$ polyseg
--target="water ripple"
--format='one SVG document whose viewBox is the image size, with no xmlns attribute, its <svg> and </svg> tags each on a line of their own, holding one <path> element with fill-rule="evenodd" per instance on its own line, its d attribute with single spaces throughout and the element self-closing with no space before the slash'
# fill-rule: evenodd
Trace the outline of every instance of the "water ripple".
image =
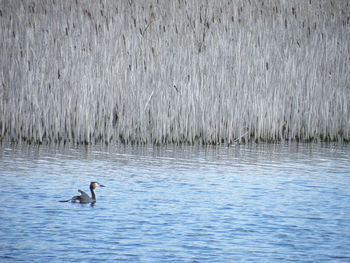
<svg viewBox="0 0 350 263">
<path fill-rule="evenodd" d="M 0 156 L 0 174 L 2 181 L 1 209 L 0 218 L 1 226 L 0 257 L 7 262 L 26 261 L 29 257 L 35 262 L 79 262 L 84 261 L 123 262 L 237 262 L 348 262 L 350 257 L 348 251 L 350 244 L 350 187 L 349 146 L 307 145 L 293 145 L 243 145 L 235 147 L 187 147 L 151 147 L 145 146 L 108 148 L 102 147 L 60 148 L 21 146 L 2 146 Z M 87 190 L 89 181 L 97 180 L 108 186 L 97 190 L 98 201 L 95 206 L 56 202 L 77 194 L 78 187 Z"/>
</svg>

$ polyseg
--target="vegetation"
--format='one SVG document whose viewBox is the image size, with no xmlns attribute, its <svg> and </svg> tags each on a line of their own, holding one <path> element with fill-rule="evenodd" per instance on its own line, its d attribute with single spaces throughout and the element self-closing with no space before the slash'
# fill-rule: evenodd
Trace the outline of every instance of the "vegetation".
<svg viewBox="0 0 350 263">
<path fill-rule="evenodd" d="M 270 0 L 201 1 L 189 0 L 164 1 L 152 0 L 108 0 L 68 1 L 46 0 L 0 0 L 0 138 L 16 141 L 70 143 L 166 143 L 231 143 L 235 142 L 295 140 L 308 141 L 348 141 L 350 137 L 350 33 L 350 0 Z"/>
</svg>

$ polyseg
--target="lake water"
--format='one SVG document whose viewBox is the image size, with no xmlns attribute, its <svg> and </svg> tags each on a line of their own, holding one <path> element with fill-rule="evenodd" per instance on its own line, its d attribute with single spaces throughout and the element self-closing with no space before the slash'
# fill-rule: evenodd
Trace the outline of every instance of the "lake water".
<svg viewBox="0 0 350 263">
<path fill-rule="evenodd" d="M 235 145 L 230 147 L 218 146 L 88 146 L 71 147 L 14 145 L 3 143 L 0 147 L 0 177 L 1 181 L 0 208 L 0 262 L 258 262 L 350 262 L 350 147 L 345 145 L 313 144 L 268 145 L 264 144 Z M 95 206 L 57 202 L 75 196 L 79 187 L 87 192 L 90 181 L 97 181 L 104 184 L 106 188 L 97 188 L 97 201 Z"/>
</svg>

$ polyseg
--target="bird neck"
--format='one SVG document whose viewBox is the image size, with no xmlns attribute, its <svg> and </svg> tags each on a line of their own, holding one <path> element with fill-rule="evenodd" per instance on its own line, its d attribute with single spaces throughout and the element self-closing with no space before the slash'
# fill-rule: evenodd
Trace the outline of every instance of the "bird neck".
<svg viewBox="0 0 350 263">
<path fill-rule="evenodd" d="M 94 190 L 93 187 L 90 187 L 91 194 L 91 198 L 94 199 L 96 199 L 96 195 Z"/>
</svg>

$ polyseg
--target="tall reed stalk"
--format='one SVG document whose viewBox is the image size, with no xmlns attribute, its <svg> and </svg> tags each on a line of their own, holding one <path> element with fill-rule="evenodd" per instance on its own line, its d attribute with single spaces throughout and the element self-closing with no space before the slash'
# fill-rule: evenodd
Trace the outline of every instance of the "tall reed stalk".
<svg viewBox="0 0 350 263">
<path fill-rule="evenodd" d="M 0 0 L 0 139 L 34 142 L 79 143 L 111 142 L 136 143 L 231 143 L 239 141 L 279 141 L 284 140 L 319 141 L 326 140 L 349 141 L 350 135 L 350 0 L 270 0 L 201 1 L 189 0 L 162 1 L 154 0 L 90 0 L 82 1 L 32 0 Z"/>
</svg>

